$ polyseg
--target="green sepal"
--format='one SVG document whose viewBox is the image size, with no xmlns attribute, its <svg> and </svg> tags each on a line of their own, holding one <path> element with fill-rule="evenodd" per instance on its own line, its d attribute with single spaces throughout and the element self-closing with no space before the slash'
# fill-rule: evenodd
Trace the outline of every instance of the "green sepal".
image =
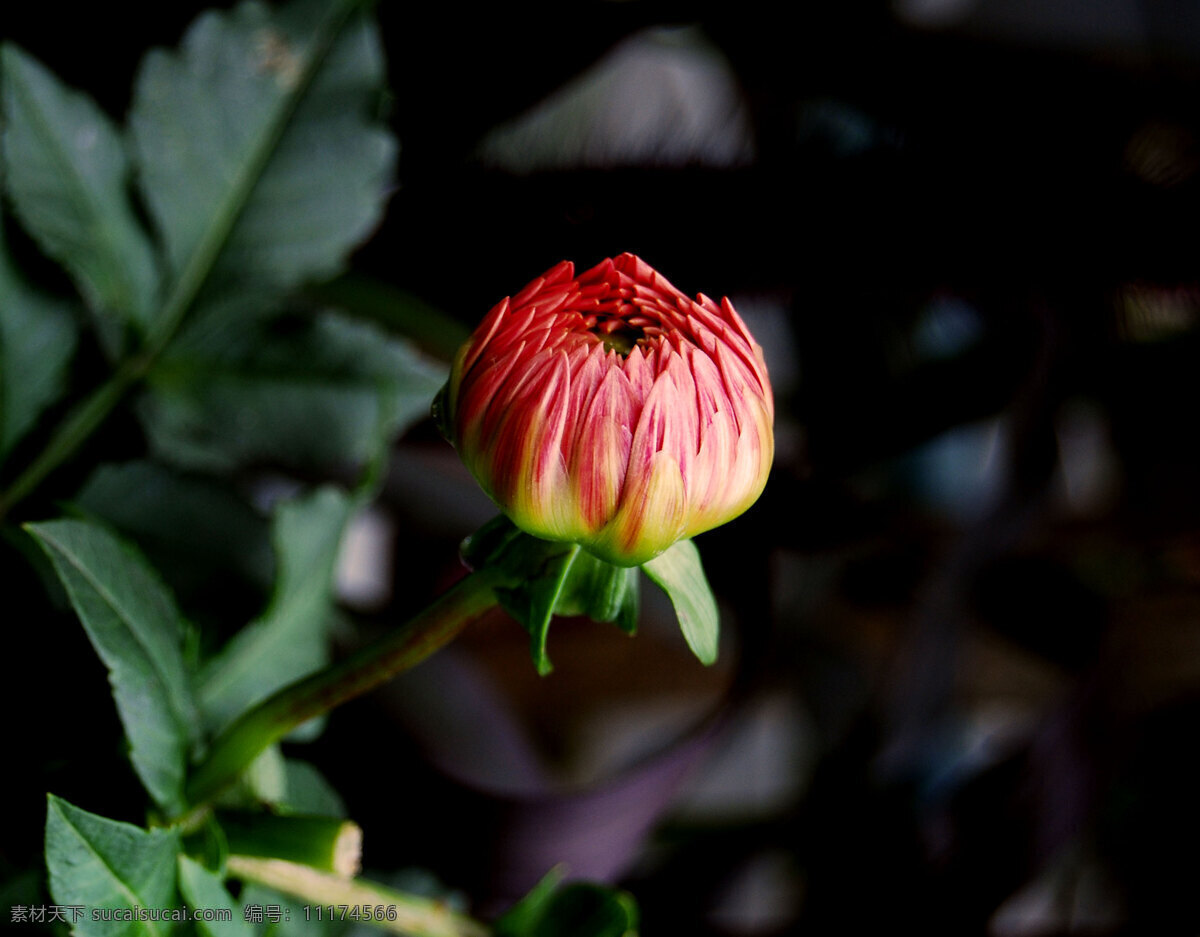
<svg viewBox="0 0 1200 937">
<path fill-rule="evenodd" d="M 546 640 L 549 626 L 571 565 L 580 548 L 576 545 L 542 540 L 521 531 L 503 515 L 492 520 L 464 542 L 461 553 L 465 562 L 474 569 L 499 568 L 512 586 L 496 586 L 496 594 L 503 608 L 529 632 L 531 641 L 531 656 L 538 673 L 544 676 L 553 669 L 546 652 Z"/>
<path fill-rule="evenodd" d="M 553 669 L 546 652 L 546 640 L 552 616 L 586 616 L 598 621 L 614 621 L 629 635 L 636 631 L 639 602 L 638 567 L 619 567 L 596 557 L 574 544 L 546 541 L 521 531 L 506 517 L 500 515 L 465 541 L 461 550 L 465 562 L 474 569 L 499 568 L 511 584 L 495 588 L 503 608 L 526 628 L 531 638 L 531 656 L 539 674 L 546 675 Z M 704 665 L 711 665 L 718 657 L 719 612 L 694 542 L 684 539 L 639 568 L 670 597 L 687 645 Z"/>
<path fill-rule="evenodd" d="M 546 651 L 546 639 L 553 615 L 585 615 L 597 621 L 615 621 L 627 634 L 635 631 L 638 608 L 638 584 L 636 568 L 617 567 L 592 556 L 575 544 L 547 541 L 523 532 L 502 515 L 490 522 L 465 541 L 462 550 L 464 560 L 474 569 L 500 568 L 511 585 L 496 587 L 496 593 L 504 609 L 524 626 L 530 635 L 532 660 L 540 675 L 550 674 L 552 667 Z"/>
<path fill-rule="evenodd" d="M 615 621 L 622 630 L 629 634 L 636 633 L 639 604 L 639 579 L 637 567 L 619 567 L 600 559 L 581 549 L 576 555 L 555 608 L 557 615 L 583 615 L 600 622 Z"/>
<path fill-rule="evenodd" d="M 719 614 L 715 598 L 705 575 L 698 550 L 692 540 L 681 540 L 657 557 L 643 564 L 642 568 L 650 579 L 666 592 L 672 603 L 684 637 L 696 657 L 705 665 L 712 665 L 718 657 Z"/>
<path fill-rule="evenodd" d="M 548 556 L 537 574 L 513 589 L 498 588 L 497 593 L 503 607 L 529 630 L 531 641 L 531 657 L 540 676 L 548 675 L 553 668 L 545 649 L 550 623 L 558 607 L 558 601 L 564 589 L 574 561 L 579 552 L 578 546 L 571 545 L 565 551 Z"/>
</svg>

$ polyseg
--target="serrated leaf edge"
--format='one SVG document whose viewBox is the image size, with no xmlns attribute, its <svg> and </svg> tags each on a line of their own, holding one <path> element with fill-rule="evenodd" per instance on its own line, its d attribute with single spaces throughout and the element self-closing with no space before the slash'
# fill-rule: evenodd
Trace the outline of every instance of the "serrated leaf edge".
<svg viewBox="0 0 1200 937">
<path fill-rule="evenodd" d="M 128 903 L 130 907 L 144 907 L 144 900 L 129 888 L 118 873 L 100 853 L 93 847 L 91 842 L 75 824 L 71 822 L 66 813 L 59 805 L 66 804 L 76 810 L 83 810 L 52 794 L 47 795 L 48 810 L 53 808 L 56 814 L 75 837 L 100 864 L 116 884 L 121 895 Z M 155 935 L 160 933 L 154 921 L 143 921 Z M 154 831 L 148 831 L 126 824 L 141 833 L 152 836 Z M 103 817 L 98 818 L 114 823 L 122 822 Z"/>
</svg>

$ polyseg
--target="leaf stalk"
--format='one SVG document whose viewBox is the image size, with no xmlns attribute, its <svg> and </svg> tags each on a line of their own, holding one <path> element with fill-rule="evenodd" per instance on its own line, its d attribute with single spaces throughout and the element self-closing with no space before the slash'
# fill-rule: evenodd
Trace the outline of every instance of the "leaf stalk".
<svg viewBox="0 0 1200 937">
<path fill-rule="evenodd" d="M 283 688 L 245 713 L 217 738 L 208 755 L 189 780 L 186 798 L 192 806 L 207 803 L 229 786 L 264 749 L 283 738 L 295 728 L 376 687 L 421 662 L 454 638 L 467 624 L 498 604 L 496 588 L 506 585 L 509 578 L 498 569 L 484 568 L 468 575 L 398 630 L 338 663 Z"/>
</svg>

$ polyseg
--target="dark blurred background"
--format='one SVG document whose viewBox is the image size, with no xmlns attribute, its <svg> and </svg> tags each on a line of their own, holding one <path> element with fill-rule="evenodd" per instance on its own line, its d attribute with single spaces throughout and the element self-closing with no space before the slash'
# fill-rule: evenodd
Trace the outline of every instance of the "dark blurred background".
<svg viewBox="0 0 1200 937">
<path fill-rule="evenodd" d="M 1200 6 L 1185 0 L 929 0 L 715 4 L 629 1 L 536 6 L 380 3 L 401 152 L 398 185 L 383 227 L 355 258 L 354 277 L 394 287 L 471 328 L 493 303 L 565 257 L 584 268 L 623 251 L 636 252 L 688 294 L 729 295 L 763 344 L 777 391 L 777 463 L 763 500 L 741 519 L 698 540 L 723 609 L 724 655 L 713 671 L 694 663 L 649 585 L 642 633 L 631 642 L 612 628 L 564 621 L 550 635 L 555 674 L 534 677 L 518 626 L 490 620 L 412 676 L 335 714 L 323 739 L 301 753 L 320 764 L 367 833 L 367 870 L 422 867 L 487 907 L 502 907 L 554 863 L 628 887 L 641 903 L 644 934 L 747 935 L 866 933 L 905 927 L 929 934 L 1197 934 L 1198 771 L 1191 751 L 1200 714 L 1200 457 L 1194 441 L 1200 393 L 1200 255 L 1195 218 L 1200 190 Z M 344 597 L 370 627 L 387 627 L 453 574 L 455 546 L 490 510 L 428 423 L 402 439 L 373 527 L 362 532 L 371 561 L 392 557 L 384 583 Z M 201 5 L 158 4 L 114 24 L 111 6 L 28 8 L 0 29 L 120 117 L 140 54 L 151 45 L 174 45 Z M 396 739 L 372 772 L 358 755 L 381 738 Z M 397 816 L 395 797 L 426 805 Z"/>
</svg>

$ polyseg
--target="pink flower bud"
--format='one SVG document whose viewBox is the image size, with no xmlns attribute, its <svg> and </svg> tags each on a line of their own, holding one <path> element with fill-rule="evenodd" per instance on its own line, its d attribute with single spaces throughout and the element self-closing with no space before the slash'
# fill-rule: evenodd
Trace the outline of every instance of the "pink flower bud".
<svg viewBox="0 0 1200 937">
<path fill-rule="evenodd" d="M 773 459 L 773 399 L 762 352 L 727 298 L 718 305 L 701 293 L 693 302 L 638 257 L 625 253 L 575 277 L 573 263 L 564 261 L 493 308 L 455 358 L 445 400 L 447 425 L 462 459 L 483 488 L 517 526 L 540 538 L 577 543 L 600 558 L 621 566 L 641 565 L 678 541 L 722 524 L 744 512 L 761 494 Z"/>
</svg>

